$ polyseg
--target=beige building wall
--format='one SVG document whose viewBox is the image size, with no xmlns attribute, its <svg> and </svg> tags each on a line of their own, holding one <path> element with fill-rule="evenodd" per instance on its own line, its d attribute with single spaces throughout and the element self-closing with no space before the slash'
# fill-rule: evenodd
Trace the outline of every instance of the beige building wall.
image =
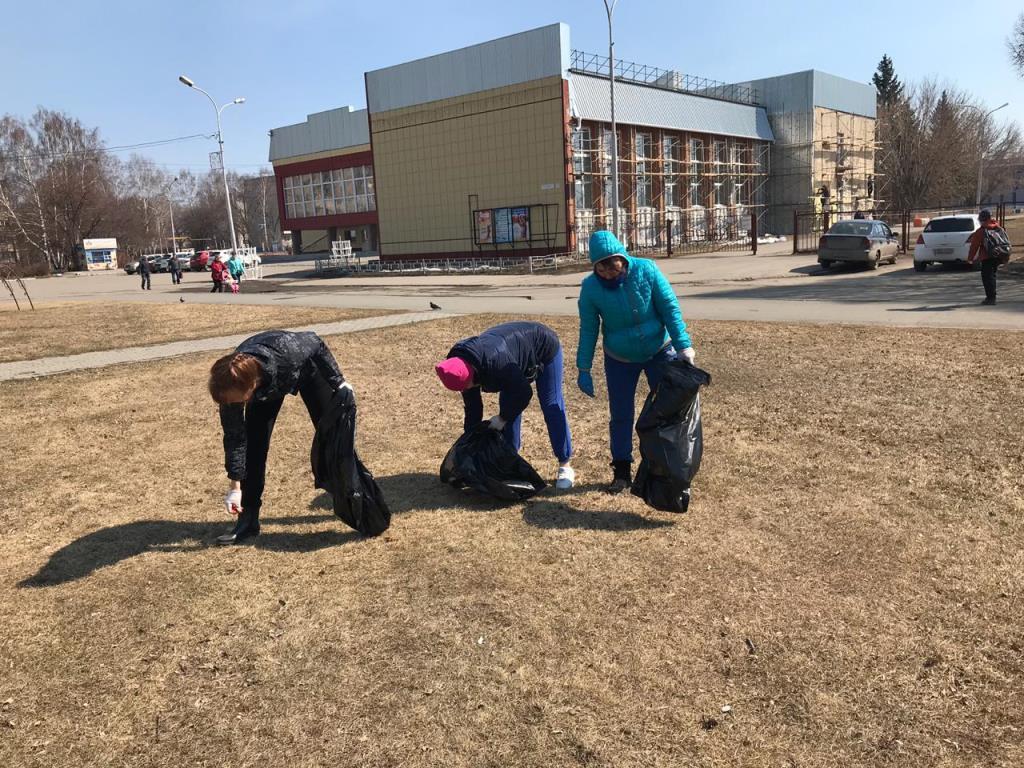
<svg viewBox="0 0 1024 768">
<path fill-rule="evenodd" d="M 469 195 L 478 195 L 471 207 L 481 209 L 531 205 L 531 230 L 536 242 L 514 244 L 519 253 L 528 247 L 566 250 L 565 156 L 563 82 L 559 76 L 536 81 L 410 107 L 371 114 L 370 121 L 382 255 L 386 258 L 407 255 L 467 255 L 474 250 Z M 543 234 L 543 212 L 547 211 L 550 245 L 536 239 Z M 512 245 L 499 245 L 498 251 L 512 251 Z M 484 253 L 495 253 L 495 246 L 484 246 Z"/>
</svg>

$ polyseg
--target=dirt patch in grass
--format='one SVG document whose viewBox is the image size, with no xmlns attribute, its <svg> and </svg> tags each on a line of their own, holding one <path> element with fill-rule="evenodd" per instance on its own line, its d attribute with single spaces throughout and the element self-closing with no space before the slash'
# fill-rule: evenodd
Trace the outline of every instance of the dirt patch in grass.
<svg viewBox="0 0 1024 768">
<path fill-rule="evenodd" d="M 213 406 L 175 406 L 144 395 L 167 386 L 201 395 L 209 359 L 196 357 L 0 385 L 0 532 L 0 764 L 15 766 L 672 766 L 1020 766 L 1024 757 L 1024 637 L 1021 574 L 1024 563 L 1024 459 L 1020 439 L 1024 334 L 701 322 L 693 327 L 700 362 L 716 376 L 705 396 L 706 458 L 688 515 L 657 514 L 632 497 L 609 497 L 595 489 L 609 478 L 604 388 L 592 402 L 567 385 L 580 487 L 505 508 L 439 485 L 436 468 L 459 429 L 461 401 L 435 382 L 429 365 L 457 338 L 489 325 L 490 319 L 460 318 L 329 339 L 360 400 L 359 449 L 395 508 L 393 527 L 380 538 L 363 541 L 331 517 L 311 485 L 307 457 L 312 430 L 298 398 L 286 402 L 273 439 L 263 531 L 255 545 L 218 551 L 209 541 L 228 524 L 217 506 L 224 487 L 219 427 Z M 555 467 L 535 402 L 524 423 L 525 454 L 548 477 Z M 554 318 L 572 360 L 576 323 Z"/>
<path fill-rule="evenodd" d="M 302 307 L 271 307 L 237 304 L 231 306 L 187 303 L 160 304 L 112 302 L 108 303 L 64 303 L 39 306 L 35 311 L 16 311 L 13 305 L 0 308 L 0 362 L 29 359 L 232 334 L 390 314 L 390 310 L 316 308 Z"/>
</svg>

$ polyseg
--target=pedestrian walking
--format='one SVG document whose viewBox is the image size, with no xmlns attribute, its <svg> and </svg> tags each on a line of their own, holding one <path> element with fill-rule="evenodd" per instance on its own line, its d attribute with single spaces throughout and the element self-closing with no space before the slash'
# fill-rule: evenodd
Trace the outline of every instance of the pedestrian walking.
<svg viewBox="0 0 1024 768">
<path fill-rule="evenodd" d="M 978 218 L 981 226 L 969 237 L 970 249 L 968 255 L 968 263 L 981 262 L 981 277 L 986 298 L 982 301 L 982 305 L 995 305 L 997 300 L 997 269 L 1008 261 L 1012 250 L 1006 233 L 988 209 L 980 211 Z"/>
<path fill-rule="evenodd" d="M 692 363 L 695 355 L 677 299 L 670 284 L 653 261 L 629 256 L 623 244 L 609 231 L 601 230 L 591 234 L 589 246 L 594 272 L 583 280 L 579 301 L 580 330 L 577 356 L 578 386 L 589 397 L 596 396 L 591 368 L 599 334 L 603 339 L 604 363 L 610 415 L 609 427 L 613 474 L 608 490 L 618 492 L 628 489 L 632 480 L 632 445 L 635 411 L 635 396 L 640 374 L 644 372 L 651 390 L 655 389 L 662 376 L 664 363 L 681 355 Z"/>
<path fill-rule="evenodd" d="M 559 465 L 555 484 L 560 490 L 573 487 L 575 476 L 571 463 L 573 450 L 563 391 L 563 352 L 558 336 L 551 328 L 537 322 L 512 322 L 493 327 L 476 336 L 461 340 L 452 347 L 446 359 L 435 365 L 435 371 L 446 388 L 462 393 L 464 408 L 464 430 L 468 431 L 484 421 L 482 392 L 499 392 L 499 413 L 489 419 L 489 427 L 503 433 L 507 441 L 518 451 L 521 445 L 521 416 L 532 398 L 532 385 L 536 386 L 538 398 L 545 420 L 551 446 Z"/>
<path fill-rule="evenodd" d="M 231 280 L 231 291 L 236 294 L 239 292 L 241 279 L 245 273 L 245 268 L 243 263 L 237 254 L 232 254 L 226 265 L 228 274 Z"/>
<path fill-rule="evenodd" d="M 141 290 L 151 290 L 151 264 L 145 256 L 139 258 L 138 267 L 138 273 L 141 278 Z"/>
<path fill-rule="evenodd" d="M 350 389 L 326 343 L 314 333 L 273 330 L 255 335 L 246 340 L 232 353 L 217 360 L 211 368 L 208 388 L 213 400 L 219 405 L 229 489 L 224 499 L 226 511 L 239 516 L 232 531 L 217 538 L 217 544 L 237 544 L 260 533 L 259 519 L 265 482 L 266 464 L 271 437 L 277 417 L 286 395 L 300 394 L 315 428 L 328 409 L 335 391 L 344 388 Z"/>
<path fill-rule="evenodd" d="M 225 281 L 228 277 L 227 267 L 223 259 L 222 255 L 218 254 L 214 259 L 210 266 L 213 285 L 212 284 L 211 292 L 223 293 Z"/>
<path fill-rule="evenodd" d="M 169 260 L 168 265 L 172 280 L 172 284 L 180 284 L 182 279 L 182 271 L 176 253 L 172 253 Z"/>
</svg>

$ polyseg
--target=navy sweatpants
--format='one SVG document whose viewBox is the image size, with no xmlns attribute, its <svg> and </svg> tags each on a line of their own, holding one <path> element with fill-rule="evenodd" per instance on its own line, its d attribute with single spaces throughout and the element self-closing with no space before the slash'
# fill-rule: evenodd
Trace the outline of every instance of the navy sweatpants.
<svg viewBox="0 0 1024 768">
<path fill-rule="evenodd" d="M 570 429 L 567 417 L 563 389 L 563 353 L 560 347 L 554 359 L 546 365 L 535 382 L 537 396 L 544 416 L 553 452 L 560 463 L 568 460 L 573 454 Z M 521 444 L 521 415 L 504 427 L 505 438 L 519 451 Z M 503 394 L 499 394 L 499 407 L 503 407 Z"/>
</svg>

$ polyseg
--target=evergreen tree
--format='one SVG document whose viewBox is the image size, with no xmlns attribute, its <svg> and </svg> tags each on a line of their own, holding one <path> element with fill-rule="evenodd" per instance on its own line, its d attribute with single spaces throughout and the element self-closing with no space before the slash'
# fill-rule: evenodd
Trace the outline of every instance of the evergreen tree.
<svg viewBox="0 0 1024 768">
<path fill-rule="evenodd" d="M 904 87 L 895 72 L 893 63 L 889 56 L 884 54 L 872 79 L 872 83 L 876 87 L 877 97 L 880 104 L 890 106 L 899 101 L 903 95 Z"/>
</svg>

